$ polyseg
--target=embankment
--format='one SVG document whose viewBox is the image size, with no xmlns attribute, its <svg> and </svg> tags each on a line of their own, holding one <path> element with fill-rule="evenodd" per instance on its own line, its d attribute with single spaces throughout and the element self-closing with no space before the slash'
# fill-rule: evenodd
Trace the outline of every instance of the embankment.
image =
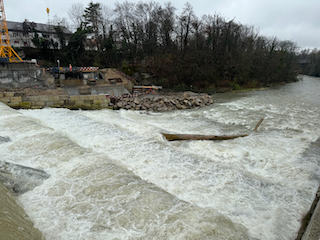
<svg viewBox="0 0 320 240">
<path fill-rule="evenodd" d="M 17 203 L 15 198 L 11 192 L 0 182 L 0 239 L 11 240 L 17 240 L 15 239 L 24 240 L 37 240 L 44 239 L 40 231 L 34 227 L 32 222 L 31 222 L 21 206 Z"/>
<path fill-rule="evenodd" d="M 114 109 L 139 110 L 152 111 L 165 111 L 180 110 L 204 107 L 205 106 L 210 105 L 215 101 L 207 94 L 201 93 L 199 94 L 191 92 L 186 92 L 182 94 L 132 97 L 113 97 L 109 98 L 104 95 L 58 95 L 32 96 L 28 96 L 23 92 L 0 92 L 0 101 L 15 109 L 39 109 L 47 107 L 90 110 L 101 109 L 105 108 Z"/>
</svg>

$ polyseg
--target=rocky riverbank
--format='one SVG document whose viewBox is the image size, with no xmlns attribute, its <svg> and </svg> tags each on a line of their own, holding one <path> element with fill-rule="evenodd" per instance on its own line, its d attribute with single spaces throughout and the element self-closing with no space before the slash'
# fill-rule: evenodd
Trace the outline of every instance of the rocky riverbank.
<svg viewBox="0 0 320 240">
<path fill-rule="evenodd" d="M 196 108 L 202 107 L 210 105 L 214 102 L 212 98 L 208 94 L 202 93 L 198 94 L 193 92 L 185 92 L 179 94 L 169 95 L 149 96 L 151 95 L 132 98 L 128 98 L 116 99 L 113 101 L 114 109 L 140 110 L 153 111 L 160 112 L 165 111 L 180 110 Z"/>
</svg>

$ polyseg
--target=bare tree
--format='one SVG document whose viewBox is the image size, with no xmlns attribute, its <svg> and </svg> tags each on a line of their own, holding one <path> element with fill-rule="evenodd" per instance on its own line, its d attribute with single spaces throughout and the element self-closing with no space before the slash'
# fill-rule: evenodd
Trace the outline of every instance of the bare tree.
<svg viewBox="0 0 320 240">
<path fill-rule="evenodd" d="M 119 32 L 119 37 L 121 41 L 125 41 L 127 43 L 133 42 L 133 35 L 132 35 L 134 23 L 135 21 L 135 17 L 132 10 L 136 9 L 135 8 L 135 3 L 131 3 L 131 2 L 126 1 L 123 3 L 116 2 L 116 8 L 114 9 L 115 19 L 115 23 L 116 27 Z"/>
<path fill-rule="evenodd" d="M 83 17 L 84 11 L 84 7 L 82 3 L 79 2 L 77 3 L 72 4 L 68 11 L 68 13 L 69 17 L 72 22 L 72 24 L 71 26 L 73 30 L 75 30 L 80 27 L 82 22 L 84 22 L 84 15 Z"/>
<path fill-rule="evenodd" d="M 141 41 L 143 50 L 146 54 L 154 53 L 157 49 L 159 37 L 159 31 L 160 27 L 159 16 L 161 13 L 161 6 L 157 3 L 153 1 L 149 1 L 151 2 L 145 3 L 141 2 L 137 4 L 135 13 L 136 17 L 136 24 L 139 28 L 137 33 L 142 35 L 138 38 Z"/>
<path fill-rule="evenodd" d="M 66 18 L 65 17 L 61 18 L 57 16 L 57 14 L 53 16 L 51 23 L 52 25 L 57 26 L 63 27 L 69 29 L 70 27 L 68 22 Z"/>
<path fill-rule="evenodd" d="M 193 22 L 195 18 L 195 14 L 193 10 L 193 8 L 191 4 L 187 2 L 185 5 L 185 6 L 182 13 L 179 17 L 179 24 L 180 46 L 182 51 L 183 49 L 183 57 L 181 58 L 184 58 L 186 50 L 188 43 L 188 39 L 192 26 L 192 22 Z"/>
<path fill-rule="evenodd" d="M 108 29 L 111 27 L 113 18 L 113 11 L 108 6 L 104 4 L 100 4 L 101 8 L 101 13 L 102 21 L 101 21 L 103 32 L 103 36 L 105 39 L 108 33 L 107 30 Z"/>
<path fill-rule="evenodd" d="M 192 22 L 192 27 L 194 31 L 194 35 L 193 38 L 195 42 L 195 47 L 197 51 L 198 51 L 203 48 L 205 42 L 205 38 L 203 32 L 203 23 L 201 19 L 195 16 L 195 17 Z"/>
<path fill-rule="evenodd" d="M 160 29 L 161 43 L 165 52 L 166 48 L 171 45 L 172 41 L 172 36 L 174 29 L 175 25 L 175 21 L 176 17 L 175 14 L 176 8 L 170 3 L 172 2 L 166 2 L 164 8 L 161 8 L 161 13 L 159 17 L 159 22 L 160 20 L 161 25 Z"/>
</svg>

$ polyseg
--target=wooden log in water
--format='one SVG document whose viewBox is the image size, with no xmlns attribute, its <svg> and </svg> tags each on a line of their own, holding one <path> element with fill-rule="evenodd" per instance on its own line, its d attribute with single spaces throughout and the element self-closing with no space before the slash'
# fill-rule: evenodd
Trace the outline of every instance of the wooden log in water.
<svg viewBox="0 0 320 240">
<path fill-rule="evenodd" d="M 254 130 L 252 130 L 256 132 L 258 128 L 264 119 L 262 118 L 257 124 Z"/>
<path fill-rule="evenodd" d="M 168 141 L 187 140 L 228 140 L 237 138 L 241 137 L 245 137 L 249 135 L 224 135 L 220 136 L 212 135 L 203 135 L 185 134 L 168 134 L 162 133 L 162 134 Z M 254 131 L 256 132 L 258 128 L 264 119 L 262 118 L 258 123 L 255 128 Z"/>
<path fill-rule="evenodd" d="M 187 140 L 226 140 L 233 139 L 241 137 L 245 137 L 249 135 L 224 135 L 220 136 L 212 135 L 203 135 L 185 134 L 166 134 L 162 133 L 162 134 L 168 141 Z"/>
</svg>

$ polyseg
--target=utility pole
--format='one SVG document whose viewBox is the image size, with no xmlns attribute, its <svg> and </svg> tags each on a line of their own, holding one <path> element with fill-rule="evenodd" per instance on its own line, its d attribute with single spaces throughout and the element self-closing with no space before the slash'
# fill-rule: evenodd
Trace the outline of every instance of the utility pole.
<svg viewBox="0 0 320 240">
<path fill-rule="evenodd" d="M 60 62 L 61 61 L 57 60 L 58 68 L 58 77 L 59 81 L 58 79 L 59 84 L 59 88 L 61 85 L 60 72 Z"/>
</svg>

